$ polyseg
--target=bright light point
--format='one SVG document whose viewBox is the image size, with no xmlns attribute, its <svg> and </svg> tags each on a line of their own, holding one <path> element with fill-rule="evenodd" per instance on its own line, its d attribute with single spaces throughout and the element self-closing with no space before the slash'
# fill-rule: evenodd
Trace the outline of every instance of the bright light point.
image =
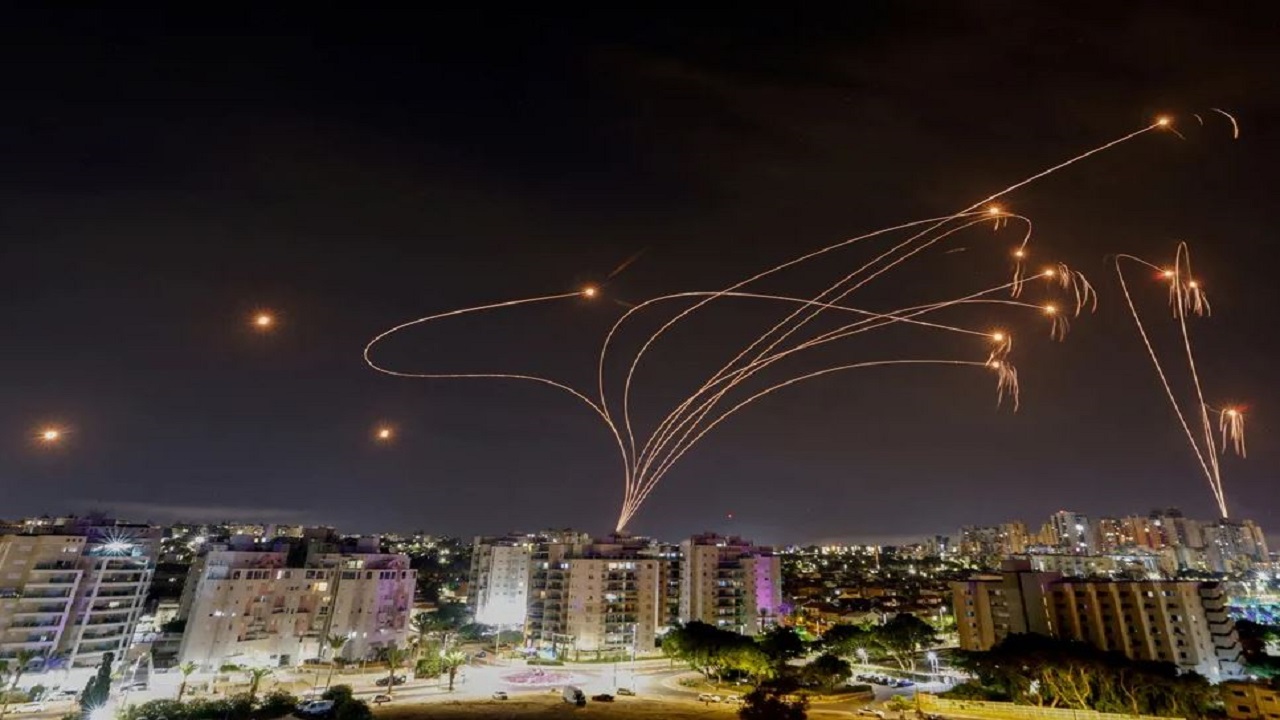
<svg viewBox="0 0 1280 720">
<path fill-rule="evenodd" d="M 1235 409 L 1228 409 L 1227 411 L 1226 409 L 1226 414 L 1230 417 L 1234 417 L 1238 415 L 1238 411 Z"/>
<path fill-rule="evenodd" d="M 998 206 L 990 206 L 987 211 L 989 215 L 996 216 L 1002 214 L 1002 209 Z"/>
<path fill-rule="evenodd" d="M 376 439 L 380 441 L 388 441 L 393 439 L 395 434 L 393 429 L 390 427 L 384 426 L 378 428 L 375 432 Z"/>
<path fill-rule="evenodd" d="M 1192 280 L 1187 284 L 1190 288 L 1194 289 L 1199 287 L 1199 285 L 1197 281 Z"/>
<path fill-rule="evenodd" d="M 1045 277 L 1053 277 L 1057 272 L 1053 269 L 1047 269 L 1041 274 Z"/>
<path fill-rule="evenodd" d="M 1167 279 L 1172 279 L 1175 275 L 1174 271 L 1170 270 L 1162 270 L 1162 276 Z"/>
<path fill-rule="evenodd" d="M 593 286 L 588 286 L 583 289 L 581 293 L 584 297 L 591 298 L 595 297 L 598 293 L 598 289 Z"/>
<path fill-rule="evenodd" d="M 253 321 L 254 326 L 260 329 L 266 329 L 271 327 L 275 324 L 275 319 L 271 314 L 265 313 L 260 313 L 254 316 Z"/>
<path fill-rule="evenodd" d="M 1019 249 L 1014 251 L 1013 255 L 1017 258 L 1023 258 L 1025 254 L 1023 250 Z"/>
<path fill-rule="evenodd" d="M 1055 305 L 1050 304 L 1043 307 L 1046 314 L 1052 315 L 1056 313 L 1057 309 Z"/>
<path fill-rule="evenodd" d="M 1156 124 L 1163 127 L 1169 125 L 1171 121 L 1170 117 L 1165 116 L 1161 116 L 1156 119 Z"/>
<path fill-rule="evenodd" d="M 991 335 L 991 339 L 996 342 L 1003 342 L 1005 339 L 1005 334 L 1001 332 L 996 332 Z"/>
<path fill-rule="evenodd" d="M 988 367 L 995 369 L 998 369 L 1002 367 L 1001 361 L 997 360 L 993 360 L 988 363 Z"/>
<path fill-rule="evenodd" d="M 46 442 L 57 442 L 61 437 L 61 431 L 53 428 L 42 430 L 40 434 L 40 439 Z"/>
</svg>

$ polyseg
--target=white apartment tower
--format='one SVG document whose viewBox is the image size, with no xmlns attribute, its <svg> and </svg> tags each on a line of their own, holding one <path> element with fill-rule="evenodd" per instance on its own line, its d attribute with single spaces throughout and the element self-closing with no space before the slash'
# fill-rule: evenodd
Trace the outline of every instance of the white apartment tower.
<svg viewBox="0 0 1280 720">
<path fill-rule="evenodd" d="M 379 648 L 406 644 L 417 573 L 409 568 L 408 556 L 376 553 L 324 553 L 310 556 L 305 567 L 287 567 L 287 551 L 213 546 L 192 566 L 178 615 L 187 622 L 179 652 L 179 663 L 192 662 L 209 669 L 228 663 L 262 666 L 290 665 L 311 657 L 327 657 L 326 637 L 337 635 L 348 638 L 340 656 L 358 660 L 375 654 Z"/>
<path fill-rule="evenodd" d="M 782 602 L 780 560 L 767 549 L 758 547 L 740 538 L 703 534 L 681 542 L 682 569 L 680 580 L 679 617 L 682 622 L 699 621 L 744 634 L 752 635 L 762 632 L 775 621 Z"/>
<path fill-rule="evenodd" d="M 468 595 L 469 603 L 476 622 L 496 626 L 523 626 L 526 620 L 529 597 L 530 565 L 534 548 L 533 538 L 516 536 L 508 538 L 476 538 L 473 547 Z"/>
</svg>

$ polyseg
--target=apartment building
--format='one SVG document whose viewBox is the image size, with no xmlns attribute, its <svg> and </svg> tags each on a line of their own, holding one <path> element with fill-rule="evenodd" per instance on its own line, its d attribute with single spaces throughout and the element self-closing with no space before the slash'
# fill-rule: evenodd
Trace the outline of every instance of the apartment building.
<svg viewBox="0 0 1280 720">
<path fill-rule="evenodd" d="M 1119 652 L 1134 660 L 1175 663 L 1180 669 L 1198 672 L 1213 682 L 1240 675 L 1240 647 L 1233 623 L 1227 616 L 1225 592 L 1220 584 L 1189 581 L 1086 581 L 1064 580 L 1050 585 L 1049 603 L 1052 634 L 1060 638 L 1082 641 L 1104 650 Z"/>
<path fill-rule="evenodd" d="M 179 663 L 192 662 L 209 669 L 230 663 L 260 666 L 282 666 L 329 654 L 325 639 L 335 635 L 348 638 L 339 655 L 351 659 L 367 658 L 388 645 L 404 646 L 408 637 L 408 624 L 416 582 L 416 571 L 409 569 L 408 556 L 376 553 L 376 542 L 344 552 L 310 553 L 302 567 L 290 567 L 288 544 L 262 545 L 239 538 L 228 544 L 212 544 L 192 566 L 179 609 L 179 617 L 187 621 L 179 652 Z"/>
<path fill-rule="evenodd" d="M 62 657 L 69 667 L 90 667 L 98 664 L 106 651 L 124 658 L 143 607 L 154 569 L 154 530 L 143 526 L 122 526 L 99 519 L 78 522 L 45 520 L 49 522 L 25 525 L 26 534 L 0 534 L 0 658 L 13 658 L 19 649 L 32 650 L 45 658 Z"/>
<path fill-rule="evenodd" d="M 1029 561 L 1009 561 L 1001 574 L 952 583 L 953 601 L 962 650 L 987 650 L 1011 634 L 1032 633 L 1091 643 L 1100 649 L 1119 652 L 1132 659 L 1174 663 L 1182 669 L 1195 671 L 1214 681 L 1240 674 L 1240 647 L 1232 622 L 1227 616 L 1225 591 L 1220 583 L 1148 580 L 1082 580 L 1063 578 L 1060 573 L 1032 571 Z"/>
<path fill-rule="evenodd" d="M 775 622 L 782 601 L 780 560 L 769 549 L 758 547 L 740 538 L 705 534 L 696 536 L 682 542 L 680 553 L 683 565 L 681 569 L 679 615 L 681 622 L 699 621 L 744 634 L 752 635 L 760 633 Z"/>
<path fill-rule="evenodd" d="M 1223 684 L 1221 689 L 1228 720 L 1280 720 L 1280 691 L 1263 682 L 1229 682 Z"/>
<path fill-rule="evenodd" d="M 469 577 L 468 604 L 476 622 L 490 625 L 503 626 L 524 625 L 527 617 L 531 563 L 538 538 L 531 536 L 509 536 L 501 538 L 476 538 L 473 545 Z"/>
<path fill-rule="evenodd" d="M 532 644 L 551 653 L 581 657 L 583 653 L 619 653 L 650 654 L 656 649 L 659 637 L 673 624 L 676 604 L 673 592 L 679 586 L 673 574 L 678 566 L 674 548 L 635 538 L 616 537 L 584 543 L 572 542 L 548 542 L 537 545 L 532 554 L 526 637 Z"/>
</svg>

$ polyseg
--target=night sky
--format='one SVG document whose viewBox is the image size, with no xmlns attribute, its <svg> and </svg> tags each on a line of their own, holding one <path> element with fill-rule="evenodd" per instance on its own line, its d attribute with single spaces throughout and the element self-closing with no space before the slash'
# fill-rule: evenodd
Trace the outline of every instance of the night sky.
<svg viewBox="0 0 1280 720">
<path fill-rule="evenodd" d="M 536 384 L 402 380 L 375 374 L 360 359 L 365 341 L 387 327 L 422 315 L 491 302 L 575 290 L 639 256 L 601 288 L 603 296 L 444 323 L 394 339 L 380 359 L 403 370 L 536 372 L 591 388 L 596 347 L 623 304 L 682 290 L 714 290 L 795 255 L 879 227 L 951 213 L 1023 177 L 1171 113 L 1187 140 L 1154 132 L 1010 196 L 1003 204 L 1036 220 L 1036 257 L 1062 259 L 1090 275 L 1102 299 L 1097 315 L 1077 319 L 1065 344 L 1049 342 L 1044 319 L 1024 314 L 1011 323 L 1023 386 L 1022 411 L 995 408 L 994 378 L 974 369 L 900 369 L 836 375 L 778 393 L 718 428 L 667 477 L 630 529 L 670 537 L 710 528 L 773 542 L 911 537 L 1066 509 L 1117 515 L 1171 505 L 1212 518 L 1213 499 L 1171 415 L 1124 307 L 1106 255 L 1125 251 L 1163 262 L 1184 239 L 1213 303 L 1214 317 L 1193 324 L 1208 401 L 1249 407 L 1249 459 L 1223 461 L 1231 508 L 1280 533 L 1280 493 L 1275 490 L 1280 393 L 1273 379 L 1280 286 L 1275 279 L 1280 111 L 1274 17 L 1158 3 L 849 3 L 843 14 L 770 11 L 416 12 L 244 11 L 205 15 L 103 11 L 10 13 L 0 33 L 0 328 L 0 516 L 106 510 L 137 520 L 222 519 L 328 523 L 351 531 L 412 530 L 466 535 L 553 526 L 611 530 L 621 496 L 621 471 L 608 433 L 582 404 Z M 662 343 L 638 376 L 638 417 L 652 416 L 781 314 L 765 304 L 730 303 Z M 945 298 L 1004 282 L 1013 235 L 979 229 L 876 286 L 863 303 L 880 310 Z M 966 339 L 898 331 L 831 349 L 790 367 L 798 372 L 863 359 L 919 356 L 982 359 L 985 348 Z M 812 294 L 868 257 L 856 250 L 784 277 L 768 289 Z M 1134 283 L 1154 333 L 1173 340 L 1163 287 L 1146 276 Z M 275 332 L 254 333 L 248 320 L 257 308 L 279 314 Z M 33 436 L 51 422 L 69 431 L 58 447 L 42 447 Z M 1208 107 L 1226 108 L 1240 120 L 1240 139 Z M 373 442 L 379 422 L 396 426 L 396 443 Z"/>
</svg>

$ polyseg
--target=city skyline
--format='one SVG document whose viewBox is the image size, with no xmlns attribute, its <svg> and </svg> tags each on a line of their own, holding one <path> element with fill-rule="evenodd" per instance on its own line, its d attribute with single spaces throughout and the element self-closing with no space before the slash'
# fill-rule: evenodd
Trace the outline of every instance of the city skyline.
<svg viewBox="0 0 1280 720">
<path fill-rule="evenodd" d="M 1268 174 L 1279 156 L 1263 22 L 1155 5 L 1119 9 L 1107 28 L 1060 9 L 939 11 L 924 19 L 900 9 L 860 8 L 830 19 L 788 19 L 777 34 L 773 15 L 684 15 L 679 22 L 588 15 L 542 20 L 539 34 L 470 14 L 260 16 L 244 21 L 84 11 L 56 24 L 40 9 L 23 10 L 1 57 L 14 98 L 4 167 L 6 300 L 0 315 L 15 340 L 6 356 L 0 470 L 13 514 L 107 511 L 139 518 L 250 516 L 363 530 L 437 528 L 446 535 L 566 524 L 602 533 L 612 526 L 621 491 L 607 438 L 586 413 L 541 388 L 392 382 L 361 367 L 359 348 L 383 328 L 429 312 L 598 285 L 599 301 L 431 331 L 394 359 L 425 368 L 545 372 L 591 383 L 578 343 L 596 339 L 626 304 L 668 292 L 720 289 L 745 272 L 886 224 L 950 212 L 1032 173 L 1169 114 L 1187 139 L 1154 133 L 1004 200 L 1008 210 L 1034 217 L 1042 244 L 1091 277 L 1103 303 L 1059 346 L 1033 321 L 1016 327 L 1024 402 L 1017 414 L 995 408 L 987 384 L 913 370 L 795 388 L 725 425 L 665 480 L 631 528 L 640 535 L 679 537 L 709 529 L 775 543 L 938 534 L 1069 507 L 1092 516 L 1158 502 L 1209 518 L 1213 500 L 1162 398 L 1103 257 L 1120 252 L 1168 260 L 1178 239 L 1189 241 L 1216 312 L 1194 323 L 1210 403 L 1242 403 L 1251 417 L 1250 458 L 1222 460 L 1227 506 L 1267 528 L 1280 527 L 1272 476 L 1277 450 L 1268 416 L 1280 401 L 1268 372 L 1277 342 L 1262 331 L 1277 297 Z M 683 371 L 705 371 L 762 319 L 733 309 L 718 324 L 683 337 L 651 372 L 657 402 L 681 395 Z M 965 236 L 948 260 L 973 273 L 1005 270 L 986 230 Z M 943 298 L 964 285 L 944 267 L 904 281 Z M 1134 286 L 1149 315 L 1162 311 L 1163 287 Z M 888 356 L 917 351 L 918 341 L 904 335 L 883 346 Z M 1235 123 L 1194 114 L 1227 107 Z M 895 291 L 871 299 L 896 308 Z M 913 51 L 891 40 L 911 35 Z"/>
</svg>

